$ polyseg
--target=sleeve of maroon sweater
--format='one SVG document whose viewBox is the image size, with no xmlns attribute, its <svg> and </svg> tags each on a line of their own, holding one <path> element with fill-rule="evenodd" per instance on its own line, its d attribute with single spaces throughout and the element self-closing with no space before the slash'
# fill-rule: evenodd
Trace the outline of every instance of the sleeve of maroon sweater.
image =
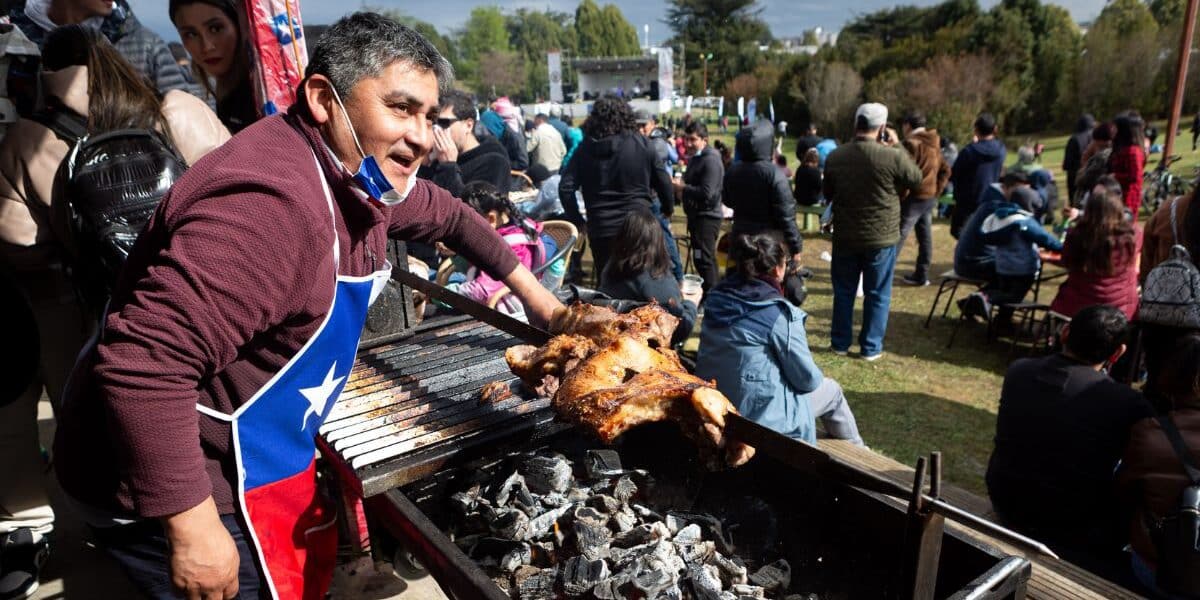
<svg viewBox="0 0 1200 600">
<path fill-rule="evenodd" d="M 225 368 L 254 335 L 284 321 L 314 284 L 320 261 L 331 261 L 329 226 L 319 227 L 313 214 L 298 210 L 262 190 L 211 196 L 161 211 L 146 232 L 149 252 L 131 257 L 128 267 L 140 274 L 132 290 L 119 292 L 123 303 L 109 315 L 94 371 L 99 394 L 109 416 L 109 426 L 136 511 L 142 517 L 168 516 L 195 506 L 212 493 L 199 440 L 198 383 Z"/>
<path fill-rule="evenodd" d="M 442 189 L 420 181 L 405 200 L 390 210 L 389 237 L 432 244 L 439 240 L 461 255 L 472 264 L 484 270 L 496 280 L 503 280 L 518 266 L 518 260 L 512 250 L 485 220 L 466 204 Z"/>
</svg>

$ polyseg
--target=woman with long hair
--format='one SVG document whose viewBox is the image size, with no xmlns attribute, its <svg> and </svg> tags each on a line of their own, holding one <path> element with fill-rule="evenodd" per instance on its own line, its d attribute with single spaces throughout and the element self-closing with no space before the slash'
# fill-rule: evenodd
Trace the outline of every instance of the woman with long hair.
<svg viewBox="0 0 1200 600">
<path fill-rule="evenodd" d="M 1063 246 L 1062 259 L 1069 275 L 1051 304 L 1051 309 L 1070 317 L 1088 305 L 1107 304 L 1115 306 L 1124 312 L 1129 319 L 1133 318 L 1138 305 L 1137 278 L 1141 239 L 1141 233 L 1137 226 L 1125 219 L 1125 206 L 1121 187 L 1113 176 L 1104 176 L 1091 192 L 1082 213 L 1068 233 Z"/>
<path fill-rule="evenodd" d="M 613 298 L 647 302 L 653 300 L 681 320 L 672 341 L 674 345 L 687 339 L 695 323 L 700 293 L 682 295 L 679 283 L 673 276 L 665 239 L 660 223 L 647 207 L 635 207 L 626 217 L 618 234 L 612 244 L 612 255 L 600 277 L 599 291 Z"/>
<path fill-rule="evenodd" d="M 0 142 L 0 269 L 9 275 L 31 307 L 38 334 L 38 344 L 13 349 L 36 356 L 38 364 L 33 382 L 13 403 L 0 409 L 0 472 L 7 477 L 0 489 L 0 537 L 11 532 L 9 510 L 21 509 L 20 527 L 30 530 L 35 544 L 55 521 L 41 478 L 45 467 L 38 445 L 37 402 L 44 391 L 57 406 L 69 373 L 90 329 L 86 313 L 65 273 L 62 230 L 56 220 L 60 199 L 53 195 L 56 173 L 72 148 L 41 121 L 19 119 Z M 171 139 L 189 165 L 230 137 L 204 102 L 185 92 L 173 89 L 161 99 L 144 77 L 95 29 L 76 25 L 55 29 L 47 36 L 42 52 L 42 88 L 49 113 L 81 122 L 91 136 L 117 129 L 154 129 Z M 36 565 L 31 580 L 36 583 Z"/>
<path fill-rule="evenodd" d="M 251 55 L 247 38 L 241 30 L 241 20 L 233 0 L 170 0 L 168 9 L 170 17 L 178 32 L 184 46 L 192 58 L 193 72 L 211 98 L 215 100 L 217 114 L 221 121 L 231 132 L 236 133 L 259 118 L 254 95 L 251 76 Z"/>
<path fill-rule="evenodd" d="M 560 173 L 559 198 L 573 198 L 576 190 L 582 191 L 587 217 L 585 222 L 575 202 L 562 202 L 567 219 L 581 228 L 585 226 L 596 276 L 601 274 L 611 252 L 612 241 L 617 235 L 627 214 L 635 206 L 650 206 L 655 195 L 661 200 L 663 213 L 669 215 L 674 201 L 674 194 L 670 179 L 646 137 L 639 130 L 633 110 L 626 101 L 613 97 L 603 97 L 595 102 L 589 115 L 581 127 L 585 137 L 568 164 Z"/>
<path fill-rule="evenodd" d="M 1146 157 L 1143 141 L 1145 123 L 1137 111 L 1127 111 L 1114 118 L 1115 133 L 1112 145 L 1112 150 L 1108 163 L 1108 170 L 1116 179 L 1124 191 L 1124 204 L 1129 211 L 1133 220 L 1137 220 L 1142 198 L 1142 180 L 1144 172 Z"/>
<path fill-rule="evenodd" d="M 769 230 L 761 233 L 733 236 L 730 253 L 733 264 L 726 277 L 709 291 L 705 300 L 705 315 L 702 321 L 696 376 L 715 381 L 719 390 L 735 402 L 740 413 L 758 423 L 788 436 L 816 444 L 815 418 L 820 418 L 829 436 L 863 443 L 840 384 L 824 375 L 813 360 L 805 330 L 806 313 L 785 299 L 781 287 L 790 252 L 779 233 Z"/>
</svg>

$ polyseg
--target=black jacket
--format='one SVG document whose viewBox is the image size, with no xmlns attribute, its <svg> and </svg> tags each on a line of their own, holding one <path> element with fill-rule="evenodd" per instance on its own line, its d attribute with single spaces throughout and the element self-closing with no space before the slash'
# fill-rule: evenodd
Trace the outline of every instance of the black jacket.
<svg viewBox="0 0 1200 600">
<path fill-rule="evenodd" d="M 461 193 L 466 184 L 475 181 L 485 181 L 491 183 L 502 193 L 507 194 L 510 189 L 511 179 L 511 164 L 506 151 L 494 137 L 486 136 L 479 140 L 480 145 L 473 149 L 459 154 L 456 162 L 440 162 L 434 165 L 430 172 L 429 179 L 456 197 L 461 197 Z"/>
<path fill-rule="evenodd" d="M 599 139 L 585 138 L 562 171 L 559 186 L 559 198 L 573 198 L 577 190 L 582 191 L 587 214 L 586 224 L 588 235 L 595 238 L 606 239 L 616 236 L 630 207 L 639 202 L 648 207 L 656 193 L 663 202 L 662 212 L 669 214 L 673 189 L 663 164 L 657 159 L 648 139 L 638 132 L 629 131 Z M 584 221 L 575 202 L 563 202 L 567 219 L 578 226 L 584 225 Z"/>
<path fill-rule="evenodd" d="M 524 172 L 529 166 L 529 156 L 526 150 L 526 143 L 523 135 L 515 132 L 506 126 L 503 130 L 502 136 L 499 141 L 506 151 L 511 165 L 511 169 Z"/>
<path fill-rule="evenodd" d="M 796 223 L 796 204 L 786 176 L 773 162 L 774 129 L 769 121 L 761 120 L 739 131 L 736 138 L 736 152 L 742 160 L 731 165 L 724 178 L 724 203 L 734 210 L 733 230 L 735 234 L 753 234 L 768 230 L 779 231 L 793 253 L 799 253 L 802 247 L 802 241 Z"/>
<path fill-rule="evenodd" d="M 706 146 L 700 153 L 689 158 L 683 178 L 685 185 L 682 194 L 682 201 L 685 213 L 688 217 L 697 217 L 722 218 L 721 198 L 724 173 L 724 166 L 718 151 L 710 146 Z"/>
</svg>

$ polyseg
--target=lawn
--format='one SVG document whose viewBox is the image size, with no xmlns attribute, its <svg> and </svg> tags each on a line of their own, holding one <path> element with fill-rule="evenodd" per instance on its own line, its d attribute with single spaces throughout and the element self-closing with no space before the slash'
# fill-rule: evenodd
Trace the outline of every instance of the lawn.
<svg viewBox="0 0 1200 600">
<path fill-rule="evenodd" d="M 804 263 L 814 271 L 804 309 L 810 314 L 806 329 L 817 364 L 844 387 L 867 445 L 876 451 L 909 465 L 933 450 L 943 452 L 945 479 L 974 492 L 985 495 L 984 475 L 991 450 L 1000 391 L 1009 356 L 1007 342 L 987 342 L 983 325 L 964 326 L 952 349 L 945 348 L 955 320 L 935 317 L 929 329 L 924 329 L 924 321 L 937 290 L 937 277 L 929 287 L 917 288 L 895 284 L 883 359 L 869 363 L 853 356 L 839 357 L 828 350 L 832 300 L 829 265 L 818 257 L 831 249 L 828 236 L 805 232 Z M 1037 140 L 1046 145 L 1042 163 L 1053 171 L 1064 196 L 1066 185 L 1060 166 L 1067 135 L 1019 136 L 1006 140 L 1010 146 L 1009 164 L 1015 163 L 1015 146 Z M 933 277 L 951 269 L 954 244 L 945 221 L 935 221 Z M 1176 152 L 1184 157 L 1172 170 L 1179 174 L 1190 174 L 1200 162 L 1200 153 L 1190 152 L 1190 137 L 1180 136 Z M 911 236 L 899 256 L 896 272 L 898 276 L 912 271 L 916 255 L 916 242 Z M 1057 283 L 1044 287 L 1039 300 L 1048 303 L 1057 291 Z M 784 142 L 785 153 L 794 164 L 794 138 Z M 676 216 L 675 231 L 686 231 L 681 215 Z M 861 300 L 857 306 L 855 336 L 861 321 Z M 731 143 L 733 135 L 717 136 Z M 957 317 L 957 308 L 951 308 L 950 317 Z M 688 346 L 694 348 L 697 340 L 693 337 Z"/>
</svg>

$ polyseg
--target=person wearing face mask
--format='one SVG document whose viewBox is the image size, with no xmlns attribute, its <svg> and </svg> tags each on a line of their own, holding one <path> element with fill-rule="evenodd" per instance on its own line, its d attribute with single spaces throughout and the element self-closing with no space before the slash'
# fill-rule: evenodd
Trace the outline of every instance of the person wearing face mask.
<svg viewBox="0 0 1200 600">
<path fill-rule="evenodd" d="M 259 119 L 250 74 L 250 54 L 245 37 L 241 32 L 239 15 L 232 0 L 170 0 L 168 9 L 170 17 L 179 34 L 184 46 L 193 59 L 192 68 L 195 77 L 203 86 L 208 97 L 215 100 L 217 114 L 223 124 L 234 134 Z"/>
<path fill-rule="evenodd" d="M 315 475 L 315 437 L 350 374 L 367 308 L 389 278 L 387 238 L 443 243 L 513 291 L 532 322 L 544 326 L 561 305 L 519 261 L 493 227 L 467 205 L 414 173 L 432 146 L 439 96 L 451 87 L 452 69 L 430 42 L 410 28 L 378 14 L 362 12 L 338 20 L 314 43 L 306 75 L 288 112 L 265 118 L 210 154 L 175 183 L 127 261 L 96 343 L 85 349 L 64 400 L 54 448 L 59 482 L 85 515 L 101 547 L 115 557 L 147 597 L 232 598 L 323 598 L 337 557 L 335 515 L 317 491 Z"/>
</svg>

